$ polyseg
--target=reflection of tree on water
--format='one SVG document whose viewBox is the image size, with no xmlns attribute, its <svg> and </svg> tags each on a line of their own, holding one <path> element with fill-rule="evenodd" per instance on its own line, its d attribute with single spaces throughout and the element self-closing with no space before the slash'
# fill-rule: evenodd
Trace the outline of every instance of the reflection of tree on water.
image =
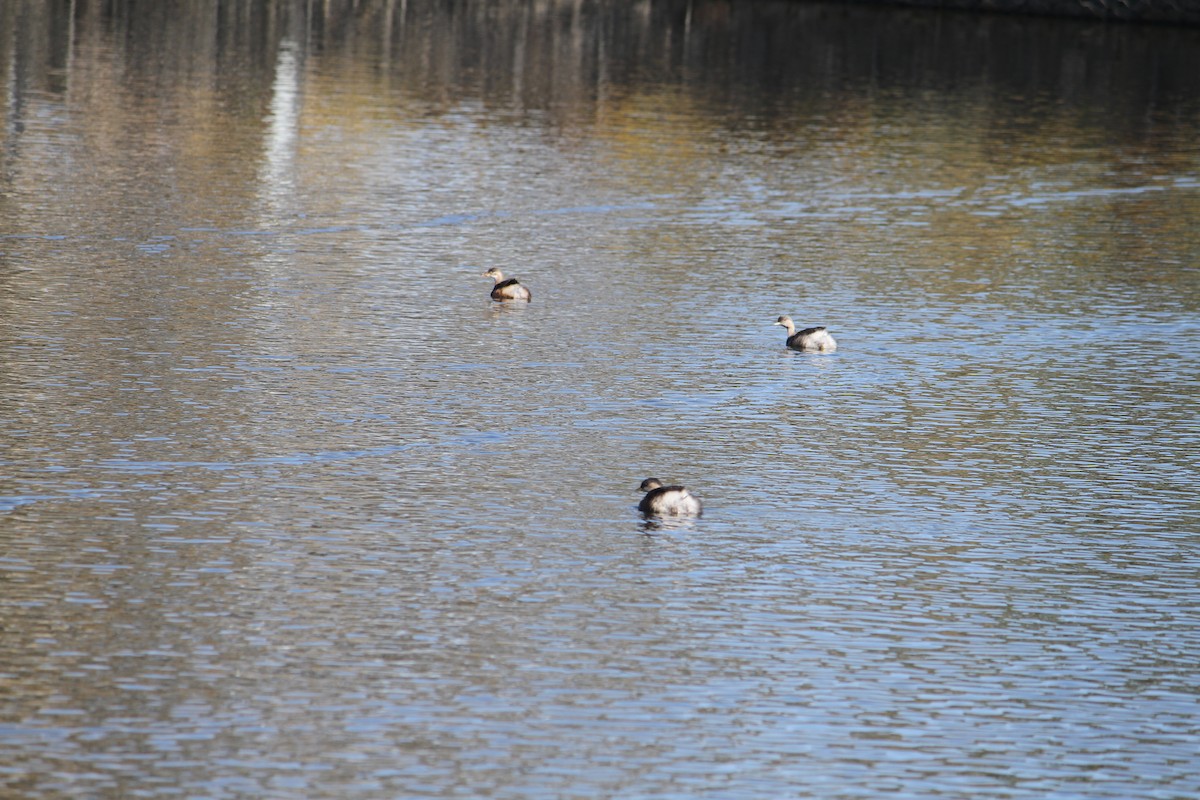
<svg viewBox="0 0 1200 800">
<path fill-rule="evenodd" d="M 838 173 L 882 183 L 909 174 L 924 155 L 903 152 L 895 142 L 924 140 L 939 150 L 935 189 L 953 192 L 981 183 L 956 153 L 969 146 L 983 151 L 1001 173 L 1028 168 L 1080 179 L 1076 143 L 1112 154 L 1103 171 L 1141 183 L 1148 168 L 1170 177 L 1192 171 L 1190 152 L 1170 143 L 1195 138 L 1200 128 L 1200 29 L 1112 25 L 1061 20 L 793 2 L 728 3 L 717 0 L 659 0 L 641 3 L 520 2 L 516 0 L 357 0 L 212 4 L 204 2 L 46 4 L 27 1 L 0 6 L 0 75 L 8 86 L 0 174 L 14 181 L 0 197 L 0 212 L 54 199 L 73 230 L 84 217 L 69 210 L 84 200 L 65 190 L 50 199 L 44 186 L 67 185 L 56 172 L 83 158 L 103 175 L 137 175 L 137 180 L 96 181 L 105 202 L 87 204 L 122 217 L 151 218 L 166 206 L 191 204 L 199 192 L 220 199 L 199 204 L 222 212 L 194 223 L 220 228 L 245 225 L 248 208 L 273 230 L 305 206 L 296 195 L 306 136 L 339 129 L 360 133 L 381 117 L 414 137 L 414 149 L 437 151 L 421 138 L 433 122 L 540 130 L 565 150 L 603 139 L 623 192 L 632 186 L 649 197 L 666 186 L 701 197 L 712 185 L 711 146 L 744 143 L 749 152 L 763 144 L 790 158 L 822 157 L 836 160 Z M 1186 196 L 1163 218 L 1160 204 L 1120 206 L 1143 215 L 1128 224 L 1187 227 L 1195 217 L 1194 205 Z M 787 213 L 802 215 L 854 204 L 823 183 Z M 954 233 L 965 240 L 980 235 L 979 217 L 969 215 Z M 979 206 L 993 203 L 986 191 L 1009 192 L 993 184 L 962 200 Z M 14 166 L 33 157 L 49 171 L 41 176 Z M 457 173 L 453 160 L 421 166 L 444 175 Z M 982 234 L 1007 239 L 1009 232 L 997 223 Z M 68 125 L 94 120 L 77 140 Z M 687 118 L 689 126 L 662 123 Z"/>
<path fill-rule="evenodd" d="M 450 108 L 465 97 L 558 115 L 590 108 L 649 74 L 703 96 L 716 91 L 726 102 L 744 92 L 777 94 L 782 110 L 798 97 L 819 105 L 837 103 L 839 93 L 922 87 L 974 93 L 984 87 L 1000 96 L 1044 97 L 1085 106 L 1115 96 L 1128 97 L 1139 106 L 1196 99 L 1194 76 L 1200 73 L 1200 29 L 1092 24 L 1046 18 L 964 14 L 798 2 L 730 3 L 723 0 L 672 0 L 631 4 L 473 0 L 454 4 L 430 0 L 331 0 L 321 3 L 288 2 L 212 4 L 180 0 L 157 4 L 78 2 L 70 6 L 25 2 L 0 8 L 0 62 L 16 71 L 17 86 L 31 83 L 49 91 L 66 91 L 76 59 L 110 58 L 127 75 L 162 73 L 211 90 L 250 113 L 261 114 L 284 41 L 295 41 L 297 56 L 322 55 L 321 71 L 374 65 L 379 91 L 420 96 L 425 102 Z M 1072 6 L 1075 0 L 1045 0 Z"/>
</svg>

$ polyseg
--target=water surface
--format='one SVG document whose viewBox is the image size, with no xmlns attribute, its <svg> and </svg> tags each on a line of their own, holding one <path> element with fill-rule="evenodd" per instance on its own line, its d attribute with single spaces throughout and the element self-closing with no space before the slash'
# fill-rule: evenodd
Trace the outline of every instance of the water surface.
<svg viewBox="0 0 1200 800">
<path fill-rule="evenodd" d="M 0 741 L 0 787 L 38 797 L 1184 797 L 1200 794 L 1200 589 L 1200 386 L 1200 35 L 1197 31 L 786 3 L 360 3 L 169 6 L 160 11 L 19 3 L 0 12 L 4 129 L 0 168 Z M 636 516 L 637 486 L 648 474 L 689 484 L 707 503 L 701 520 L 661 525 Z M 833 355 L 788 352 L 776 316 L 829 326 L 841 345 Z M 489 302 L 487 266 L 517 274 L 534 292 L 527 307 Z"/>
</svg>

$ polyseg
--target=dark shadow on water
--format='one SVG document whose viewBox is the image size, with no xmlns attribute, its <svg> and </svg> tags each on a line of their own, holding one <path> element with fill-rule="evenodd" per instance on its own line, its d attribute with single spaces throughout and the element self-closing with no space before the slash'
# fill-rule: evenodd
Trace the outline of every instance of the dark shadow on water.
<svg viewBox="0 0 1200 800">
<path fill-rule="evenodd" d="M 694 530 L 697 526 L 698 520 L 694 518 L 672 518 L 646 517 L 639 524 L 639 530 L 643 533 L 649 535 L 672 533 L 677 533 Z"/>
</svg>

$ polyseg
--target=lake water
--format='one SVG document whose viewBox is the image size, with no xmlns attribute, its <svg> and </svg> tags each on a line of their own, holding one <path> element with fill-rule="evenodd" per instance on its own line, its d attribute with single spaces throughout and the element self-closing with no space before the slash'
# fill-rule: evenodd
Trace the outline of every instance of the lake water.
<svg viewBox="0 0 1200 800">
<path fill-rule="evenodd" d="M 1200 789 L 1200 30 L 775 2 L 437 2 L 37 3 L 27 0 L 0 8 L 0 70 L 4 83 L 0 199 L 0 795 L 45 798 L 1188 798 Z M 647 475 L 688 484 L 707 504 L 703 518 L 669 525 L 639 518 L 636 487 Z M 777 316 L 828 326 L 840 345 L 832 355 L 787 351 Z M 534 292 L 531 304 L 505 308 L 488 300 L 490 265 L 517 276 Z"/>
</svg>

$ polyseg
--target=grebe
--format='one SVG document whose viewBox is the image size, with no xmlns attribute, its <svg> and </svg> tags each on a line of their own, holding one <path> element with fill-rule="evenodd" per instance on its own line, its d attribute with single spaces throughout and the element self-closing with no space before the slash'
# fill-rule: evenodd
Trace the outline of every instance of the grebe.
<svg viewBox="0 0 1200 800">
<path fill-rule="evenodd" d="M 527 288 L 519 283 L 516 278 L 505 279 L 502 271 L 496 268 L 491 268 L 482 276 L 494 278 L 495 283 L 491 293 L 491 298 L 496 301 L 517 300 L 523 300 L 527 302 L 531 300 L 531 294 Z"/>
<path fill-rule="evenodd" d="M 657 478 L 647 478 L 641 484 L 638 490 L 647 492 L 637 507 L 643 514 L 651 516 L 699 516 L 703 510 L 700 499 L 691 494 L 687 488 L 679 485 L 665 486 Z"/>
<path fill-rule="evenodd" d="M 837 346 L 836 342 L 823 326 L 807 328 L 797 332 L 792 319 L 785 315 L 778 318 L 774 325 L 779 325 L 785 327 L 787 334 L 786 345 L 793 349 L 804 351 L 834 351 Z"/>
</svg>

